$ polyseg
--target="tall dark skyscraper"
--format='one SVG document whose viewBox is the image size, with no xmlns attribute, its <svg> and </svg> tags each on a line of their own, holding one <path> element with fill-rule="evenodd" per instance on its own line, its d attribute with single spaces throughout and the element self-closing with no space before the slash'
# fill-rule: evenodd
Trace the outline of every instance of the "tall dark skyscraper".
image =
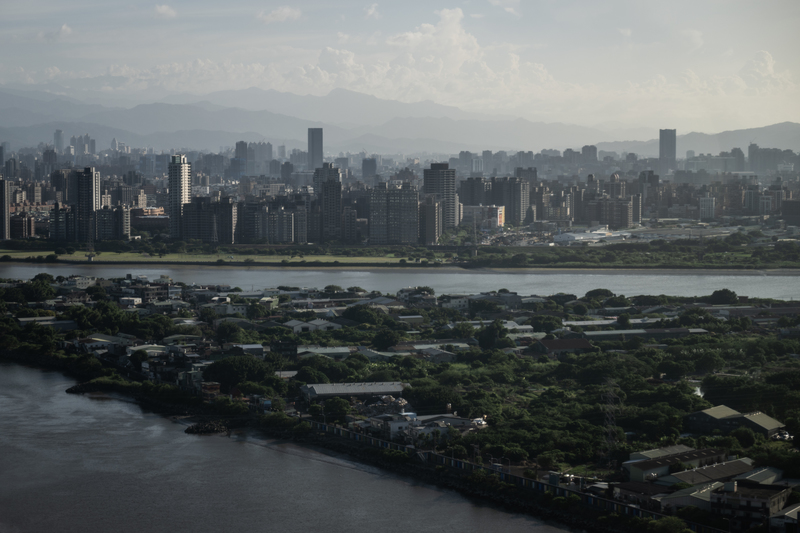
<svg viewBox="0 0 800 533">
<path fill-rule="evenodd" d="M 64 135 L 62 129 L 56 129 L 54 135 L 54 141 L 55 151 L 59 154 L 63 152 L 64 148 Z"/>
<path fill-rule="evenodd" d="M 76 217 L 77 240 L 80 242 L 93 242 L 96 237 L 96 212 L 101 206 L 100 176 L 93 167 L 88 167 L 77 174 L 77 194 Z"/>
<path fill-rule="evenodd" d="M 375 158 L 364 158 L 362 161 L 362 181 L 367 184 L 374 184 L 374 178 L 377 173 L 377 162 Z"/>
<path fill-rule="evenodd" d="M 0 179 L 0 240 L 5 240 L 10 239 L 10 207 L 9 188 L 10 182 L 6 179 Z"/>
<path fill-rule="evenodd" d="M 676 129 L 661 129 L 659 137 L 659 162 L 660 168 L 659 170 L 662 175 L 666 175 L 669 170 L 676 170 Z"/>
<path fill-rule="evenodd" d="M 308 170 L 314 170 L 322 167 L 323 159 L 323 128 L 308 128 Z"/>
<path fill-rule="evenodd" d="M 424 170 L 424 193 L 437 195 L 443 205 L 443 226 L 445 231 L 456 227 L 459 223 L 458 216 L 458 196 L 456 192 L 456 174 L 455 169 L 450 169 L 448 163 L 432 163 L 431 168 Z"/>
</svg>

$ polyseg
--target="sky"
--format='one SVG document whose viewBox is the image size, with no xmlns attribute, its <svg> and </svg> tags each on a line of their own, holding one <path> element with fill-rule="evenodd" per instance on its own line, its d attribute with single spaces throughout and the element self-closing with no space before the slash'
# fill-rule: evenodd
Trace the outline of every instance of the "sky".
<svg viewBox="0 0 800 533">
<path fill-rule="evenodd" d="M 408 1 L 400 2 L 247 1 L 163 0 L 156 2 L 101 0 L 31 0 L 0 5 L 0 86 L 46 90 L 89 99 L 98 92 L 122 102 L 153 101 L 175 92 L 202 94 L 218 90 L 257 87 L 295 93 L 322 95 L 338 87 L 405 102 L 428 100 L 474 112 L 495 113 L 532 120 L 606 127 L 657 127 L 709 133 L 800 120 L 800 0 L 530 0 Z"/>
</svg>

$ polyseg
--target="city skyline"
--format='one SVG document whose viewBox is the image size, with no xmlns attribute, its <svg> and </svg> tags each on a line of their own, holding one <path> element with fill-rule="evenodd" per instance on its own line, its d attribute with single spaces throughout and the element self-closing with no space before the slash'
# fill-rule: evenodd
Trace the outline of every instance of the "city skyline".
<svg viewBox="0 0 800 533">
<path fill-rule="evenodd" d="M 480 113 L 598 127 L 664 127 L 711 132 L 800 120 L 797 38 L 792 30 L 800 18 L 800 7 L 794 2 L 777 0 L 763 3 L 707 1 L 649 5 L 619 1 L 597 5 L 579 1 L 549 4 L 504 0 L 402 5 L 345 2 L 330 6 L 300 2 L 291 6 L 272 3 L 258 6 L 179 1 L 158 5 L 146 3 L 118 6 L 88 1 L 68 7 L 48 1 L 6 6 L 0 26 L 0 42 L 16 51 L 0 62 L 0 88 L 39 90 L 106 104 L 128 105 L 157 101 L 174 94 L 257 88 L 321 96 L 335 89 L 347 89 L 398 102 L 430 101 Z"/>
</svg>

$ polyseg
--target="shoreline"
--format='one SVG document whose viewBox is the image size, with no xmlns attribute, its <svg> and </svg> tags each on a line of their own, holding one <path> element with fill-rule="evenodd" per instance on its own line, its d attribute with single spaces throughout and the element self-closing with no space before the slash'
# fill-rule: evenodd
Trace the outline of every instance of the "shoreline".
<svg viewBox="0 0 800 533">
<path fill-rule="evenodd" d="M 418 272 L 423 274 L 440 273 L 512 274 L 516 275 L 555 274 L 612 275 L 644 274 L 663 275 L 717 275 L 740 276 L 800 276 L 800 267 L 755 269 L 745 268 L 718 268 L 667 266 L 632 266 L 620 267 L 599 265 L 590 268 L 585 266 L 575 267 L 568 266 L 526 267 L 513 268 L 505 267 L 476 267 L 453 265 L 439 266 L 411 264 L 400 266 L 394 263 L 335 263 L 331 262 L 303 263 L 256 263 L 234 262 L 216 263 L 204 261 L 100 261 L 96 262 L 63 260 L 43 263 L 19 260 L 8 260 L 1 263 L 5 264 L 29 266 L 39 265 L 43 267 L 76 266 L 83 268 L 96 268 L 126 266 L 136 266 L 155 269 L 161 267 L 186 267 L 208 269 L 283 271 L 330 271 L 403 273 Z"/>
</svg>

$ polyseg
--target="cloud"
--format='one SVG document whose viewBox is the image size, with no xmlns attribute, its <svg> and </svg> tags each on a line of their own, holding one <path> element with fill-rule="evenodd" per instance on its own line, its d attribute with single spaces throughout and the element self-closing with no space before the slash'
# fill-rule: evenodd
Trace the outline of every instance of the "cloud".
<svg viewBox="0 0 800 533">
<path fill-rule="evenodd" d="M 58 30 L 49 32 L 43 32 L 39 34 L 39 38 L 44 40 L 48 42 L 55 42 L 61 40 L 66 37 L 72 34 L 72 29 L 65 22 Z"/>
<path fill-rule="evenodd" d="M 520 3 L 519 0 L 488 0 L 491 5 L 502 8 L 506 12 L 518 17 L 521 15 L 517 9 Z"/>
<path fill-rule="evenodd" d="M 478 19 L 484 18 L 485 14 L 475 13 L 470 15 L 471 18 Z"/>
<path fill-rule="evenodd" d="M 632 30 L 629 28 L 620 28 L 618 30 L 621 35 L 625 37 L 631 37 L 632 33 Z"/>
<path fill-rule="evenodd" d="M 409 102 L 429 100 L 474 111 L 506 113 L 541 121 L 585 123 L 610 120 L 642 124 L 659 124 L 668 116 L 682 128 L 715 128 L 796 120 L 796 113 L 787 117 L 787 108 L 800 98 L 800 86 L 769 52 L 761 51 L 716 76 L 699 67 L 676 74 L 667 71 L 645 78 L 632 75 L 603 82 L 602 77 L 568 79 L 554 73 L 557 69 L 538 57 L 535 46 L 519 47 L 503 41 L 484 43 L 464 26 L 469 16 L 459 8 L 438 10 L 435 18 L 397 33 L 362 35 L 338 33 L 329 45 L 318 49 L 279 47 L 240 62 L 210 58 L 162 64 L 143 68 L 126 65 L 114 66 L 101 75 L 55 69 L 0 71 L 6 83 L 11 79 L 24 83 L 60 83 L 77 90 L 96 90 L 101 87 L 120 96 L 145 91 L 182 91 L 187 86 L 203 87 L 206 92 L 254 86 L 299 94 L 323 95 L 335 88 L 351 89 L 378 97 Z"/>
<path fill-rule="evenodd" d="M 290 20 L 295 20 L 300 18 L 302 14 L 302 10 L 286 6 L 282 6 L 268 13 L 263 11 L 258 14 L 257 18 L 266 24 L 269 24 L 275 22 L 282 22 Z"/>
<path fill-rule="evenodd" d="M 168 5 L 164 4 L 165 5 L 155 5 L 155 17 L 165 19 L 171 19 L 177 17 L 177 11 Z"/>
<path fill-rule="evenodd" d="M 364 8 L 366 18 L 380 19 L 382 15 L 378 12 L 378 4 L 374 3 Z"/>
<path fill-rule="evenodd" d="M 683 36 L 687 39 L 691 46 L 691 51 L 696 51 L 703 47 L 704 43 L 703 33 L 701 31 L 692 29 L 688 29 L 681 32 Z"/>
</svg>

